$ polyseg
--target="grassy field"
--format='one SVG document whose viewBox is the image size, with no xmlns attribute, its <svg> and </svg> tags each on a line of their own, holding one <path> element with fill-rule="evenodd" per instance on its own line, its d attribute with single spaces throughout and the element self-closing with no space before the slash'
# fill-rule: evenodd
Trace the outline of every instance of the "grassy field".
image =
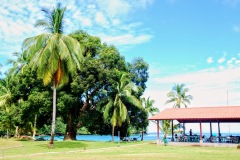
<svg viewBox="0 0 240 160">
<path fill-rule="evenodd" d="M 49 160 L 75 160 L 79 159 L 88 160 L 134 160 L 153 160 L 157 159 L 164 160 L 226 160 L 240 160 L 240 151 L 235 148 L 212 147 L 186 146 L 166 146 L 153 144 L 149 142 L 126 142 L 122 143 L 118 147 L 118 143 L 104 142 L 73 141 L 71 143 L 70 141 L 64 142 L 63 141 L 55 142 L 55 148 L 48 149 L 47 142 L 34 141 L 36 142 L 28 141 L 0 140 L 0 145 L 1 149 L 5 148 L 4 151 L 4 159 L 31 160 L 38 160 L 42 159 Z M 17 147 L 15 148 L 5 149 L 9 147 Z M 2 157 L 1 153 L 0 157 Z"/>
</svg>

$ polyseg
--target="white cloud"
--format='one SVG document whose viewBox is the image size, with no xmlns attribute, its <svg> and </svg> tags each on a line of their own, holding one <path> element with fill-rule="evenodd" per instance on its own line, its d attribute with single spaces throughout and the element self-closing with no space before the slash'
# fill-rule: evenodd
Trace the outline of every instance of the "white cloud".
<svg viewBox="0 0 240 160">
<path fill-rule="evenodd" d="M 208 57 L 207 61 L 208 63 L 212 63 L 213 62 L 213 58 L 212 57 Z"/>
<path fill-rule="evenodd" d="M 234 57 L 231 58 L 231 59 L 227 61 L 227 64 L 232 64 L 234 60 L 235 62 L 236 58 Z"/>
<path fill-rule="evenodd" d="M 240 60 L 235 60 L 235 64 L 240 64 Z"/>
<path fill-rule="evenodd" d="M 101 27 L 107 27 L 109 23 L 106 18 L 103 14 L 104 13 L 98 12 L 97 12 L 95 17 L 95 21 L 99 24 L 103 26 Z"/>
<path fill-rule="evenodd" d="M 161 110 L 171 106 L 173 104 L 165 105 L 167 98 L 166 94 L 170 91 L 174 84 L 178 84 L 182 83 L 186 84 L 186 87 L 190 89 L 189 95 L 190 93 L 194 98 L 190 106 L 190 107 L 194 107 L 198 106 L 202 107 L 211 106 L 218 106 L 218 105 L 222 106 L 226 105 L 226 93 L 228 89 L 229 95 L 229 105 L 239 105 L 240 101 L 238 97 L 239 97 L 239 91 L 240 87 L 239 85 L 240 73 L 239 75 L 240 69 L 238 68 L 231 68 L 220 70 L 213 68 L 190 73 L 174 75 L 173 76 L 161 77 L 150 79 L 152 85 L 147 88 L 145 94 L 144 92 L 144 97 L 150 97 L 156 101 L 156 106 L 160 107 Z"/>
<path fill-rule="evenodd" d="M 127 34 L 123 34 L 125 35 L 115 36 L 101 35 L 99 36 L 103 38 L 101 39 L 105 42 L 119 46 L 126 45 L 140 44 L 148 41 L 152 38 L 151 37 L 150 35 L 139 35 Z"/>
<path fill-rule="evenodd" d="M 218 63 L 223 63 L 225 60 L 225 58 L 223 57 L 219 59 L 218 58 Z"/>
<path fill-rule="evenodd" d="M 227 53 L 226 52 L 222 52 L 224 53 L 222 57 L 218 59 L 218 63 L 220 64 L 224 62 L 226 59 Z"/>
<path fill-rule="evenodd" d="M 124 0 L 98 0 L 94 1 L 72 0 L 68 1 L 58 0 L 41 1 L 27 0 L 15 1 L 17 0 L 2 0 L 0 7 L 0 17 L 1 21 L 0 26 L 0 43 L 5 45 L 0 50 L 0 55 L 11 53 L 17 51 L 16 48 L 21 48 L 21 44 L 25 38 L 40 34 L 44 30 L 34 27 L 35 21 L 41 19 L 45 16 L 41 11 L 42 7 L 52 9 L 58 2 L 67 7 L 65 18 L 64 30 L 66 34 L 73 32 L 80 29 L 86 30 L 90 34 L 98 36 L 102 39 L 115 45 L 119 45 L 126 48 L 132 45 L 144 43 L 150 40 L 152 36 L 149 29 L 143 28 L 142 22 L 137 21 L 133 21 L 130 13 L 135 12 L 139 9 L 145 8 L 153 4 L 154 0 L 136 0 L 132 1 Z"/>
<path fill-rule="evenodd" d="M 87 27 L 91 27 L 92 25 L 91 19 L 90 19 L 86 17 L 81 17 L 81 15 L 78 19 L 80 20 L 80 24 Z"/>
</svg>

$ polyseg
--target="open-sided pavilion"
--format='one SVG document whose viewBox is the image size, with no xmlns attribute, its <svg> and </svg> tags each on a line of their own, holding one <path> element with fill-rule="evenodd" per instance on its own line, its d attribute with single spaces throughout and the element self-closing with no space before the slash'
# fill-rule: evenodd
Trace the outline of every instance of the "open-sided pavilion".
<svg viewBox="0 0 240 160">
<path fill-rule="evenodd" d="M 160 142 L 159 129 L 159 121 L 164 120 L 172 120 L 172 128 L 173 126 L 173 120 L 177 120 L 180 123 L 199 123 L 200 131 L 200 143 L 203 143 L 202 138 L 202 123 L 210 123 L 210 135 L 212 135 L 212 123 L 218 123 L 218 136 L 220 137 L 221 133 L 220 128 L 220 123 L 240 123 L 240 106 L 223 106 L 219 107 L 203 107 L 183 108 L 174 108 L 166 109 L 163 111 L 149 118 L 149 120 L 153 120 L 157 121 L 157 137 L 158 143 Z M 174 140 L 173 131 L 173 127 L 172 130 L 172 140 Z"/>
</svg>

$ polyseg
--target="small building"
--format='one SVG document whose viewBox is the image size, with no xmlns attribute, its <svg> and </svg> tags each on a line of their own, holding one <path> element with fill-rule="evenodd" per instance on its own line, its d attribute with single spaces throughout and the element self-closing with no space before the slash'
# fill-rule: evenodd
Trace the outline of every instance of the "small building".
<svg viewBox="0 0 240 160">
<path fill-rule="evenodd" d="M 157 121 L 157 140 L 158 144 L 160 142 L 159 129 L 159 121 L 164 120 L 171 120 L 172 122 L 172 127 L 173 125 L 173 120 L 177 120 L 180 123 L 198 123 L 200 128 L 200 132 L 199 141 L 201 143 L 203 143 L 202 134 L 202 123 L 210 123 L 210 134 L 212 137 L 212 123 L 218 123 L 218 142 L 221 142 L 221 138 L 220 123 L 240 123 L 240 106 L 221 106 L 217 107 L 203 107 L 183 108 L 174 108 L 166 109 L 163 111 L 149 118 L 149 120 L 152 120 Z M 173 126 L 172 129 L 172 141 L 174 140 L 173 131 Z M 237 137 L 239 144 L 240 138 L 240 136 Z M 239 130 L 240 132 L 240 127 Z"/>
</svg>

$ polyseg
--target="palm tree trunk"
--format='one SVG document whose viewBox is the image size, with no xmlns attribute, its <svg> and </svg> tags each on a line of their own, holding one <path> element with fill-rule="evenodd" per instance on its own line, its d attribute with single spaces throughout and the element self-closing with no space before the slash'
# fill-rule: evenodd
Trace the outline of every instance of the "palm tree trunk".
<svg viewBox="0 0 240 160">
<path fill-rule="evenodd" d="M 114 126 L 112 126 L 112 142 L 114 142 Z"/>
<path fill-rule="evenodd" d="M 50 143 L 53 147 L 54 144 L 54 140 L 55 128 L 56 112 L 56 85 L 54 81 L 53 92 L 53 108 L 52 123 L 52 129 L 51 134 Z"/>
<path fill-rule="evenodd" d="M 35 114 L 34 122 L 33 133 L 33 138 L 32 136 L 33 140 L 35 139 L 36 131 L 36 124 L 37 118 L 37 114 Z"/>
</svg>

